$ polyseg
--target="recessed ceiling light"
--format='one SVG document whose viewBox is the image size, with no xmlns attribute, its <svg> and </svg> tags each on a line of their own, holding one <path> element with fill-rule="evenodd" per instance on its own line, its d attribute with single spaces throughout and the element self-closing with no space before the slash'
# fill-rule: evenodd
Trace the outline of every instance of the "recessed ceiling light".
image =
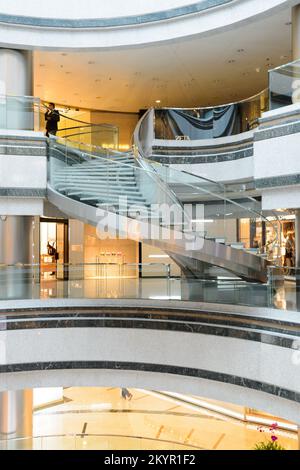
<svg viewBox="0 0 300 470">
<path fill-rule="evenodd" d="M 156 100 L 155 103 L 159 104 L 160 102 L 161 104 L 161 100 Z"/>
<path fill-rule="evenodd" d="M 257 73 L 260 73 L 261 69 L 260 67 L 259 67 L 255 69 Z"/>
</svg>

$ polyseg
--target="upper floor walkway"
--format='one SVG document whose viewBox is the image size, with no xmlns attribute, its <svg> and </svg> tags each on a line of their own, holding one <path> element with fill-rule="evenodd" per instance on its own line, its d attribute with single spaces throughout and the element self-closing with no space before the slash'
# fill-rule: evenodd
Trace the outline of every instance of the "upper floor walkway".
<svg viewBox="0 0 300 470">
<path fill-rule="evenodd" d="M 53 0 L 51 11 L 33 0 L 28 1 L 22 5 L 16 1 L 8 2 L 1 0 L 0 5 L 0 43 L 8 47 L 62 49 L 83 49 L 124 47 L 163 42 L 178 39 L 221 32 L 263 18 L 268 15 L 290 8 L 298 2 L 293 0 L 270 0 L 262 2 L 258 0 L 171 0 L 164 0 L 160 2 L 144 2 L 137 0 L 125 3 L 118 0 L 111 1 L 104 6 L 95 0 L 90 0 L 84 4 L 80 1 L 64 2 Z M 71 28 L 72 36 L 68 35 Z"/>
</svg>

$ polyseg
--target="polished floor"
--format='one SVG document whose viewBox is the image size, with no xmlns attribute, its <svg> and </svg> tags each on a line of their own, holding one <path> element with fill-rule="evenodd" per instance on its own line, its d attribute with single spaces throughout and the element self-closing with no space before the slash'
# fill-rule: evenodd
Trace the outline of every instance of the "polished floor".
<svg viewBox="0 0 300 470">
<path fill-rule="evenodd" d="M 122 399 L 120 389 L 114 388 L 70 388 L 64 389 L 64 402 L 35 411 L 33 423 L 35 438 L 31 441 L 34 449 L 109 449 L 113 450 L 132 449 L 201 450 L 252 449 L 256 442 L 270 438 L 267 425 L 264 433 L 260 432 L 260 425 L 253 422 L 244 422 L 231 416 L 245 413 L 245 408 L 206 400 L 207 408 L 203 400 L 196 397 L 189 397 L 189 400 L 201 400 L 201 405 L 185 401 L 183 396 L 173 396 L 142 390 L 131 390 L 133 396 L 130 401 Z M 279 442 L 288 450 L 298 450 L 298 434 L 289 429 L 289 424 L 282 420 L 283 426 L 287 425 L 287 429 L 277 431 Z M 280 420 L 252 410 L 251 415 L 273 422 Z M 226 411 L 226 415 L 220 413 L 220 407 Z"/>
</svg>

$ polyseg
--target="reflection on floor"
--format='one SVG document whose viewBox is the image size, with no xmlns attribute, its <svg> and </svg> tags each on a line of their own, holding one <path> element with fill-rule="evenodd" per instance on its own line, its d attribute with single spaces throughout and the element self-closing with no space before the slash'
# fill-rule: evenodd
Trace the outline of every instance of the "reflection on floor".
<svg viewBox="0 0 300 470">
<path fill-rule="evenodd" d="M 271 435 L 260 433 L 258 424 L 246 423 L 184 401 L 180 398 L 143 390 L 131 389 L 133 396 L 129 402 L 121 397 L 121 390 L 116 388 L 89 388 L 68 388 L 64 390 L 64 403 L 42 409 L 34 412 L 34 436 L 54 436 L 49 438 L 34 439 L 34 447 L 46 449 L 109 449 L 113 450 L 130 449 L 164 449 L 168 450 L 197 449 L 223 450 L 228 449 L 252 449 L 256 442 L 266 439 Z M 298 438 L 296 432 L 285 430 L 277 430 L 278 441 L 288 450 L 298 449 Z M 244 413 L 244 408 L 212 401 L 208 401 L 211 407 L 222 406 L 234 413 Z M 260 418 L 272 418 L 267 415 L 258 414 Z M 64 438 L 58 437 L 67 434 Z M 72 437 L 77 433 L 77 438 Z M 198 397 L 186 397 L 192 399 Z"/>
<path fill-rule="evenodd" d="M 199 280 L 179 278 L 142 278 L 128 279 L 124 278 L 84 279 L 80 278 L 77 273 L 72 273 L 70 280 L 54 279 L 52 275 L 39 281 L 39 278 L 34 279 L 29 271 L 25 276 L 22 270 L 17 271 L 14 269 L 10 274 L 6 271 L 0 273 L 0 300 L 12 299 L 67 298 L 134 298 L 172 300 L 188 300 L 200 302 L 221 303 L 233 305 L 238 305 L 280 308 L 290 310 L 300 310 L 300 292 L 296 291 L 296 282 L 286 281 L 284 287 L 279 287 L 275 289 L 271 286 L 245 282 L 235 279 Z"/>
</svg>

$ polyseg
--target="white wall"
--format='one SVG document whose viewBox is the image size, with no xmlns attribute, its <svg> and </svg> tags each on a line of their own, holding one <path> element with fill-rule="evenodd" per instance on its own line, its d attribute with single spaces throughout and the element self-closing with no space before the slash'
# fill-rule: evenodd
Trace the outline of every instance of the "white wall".
<svg viewBox="0 0 300 470">
<path fill-rule="evenodd" d="M 115 328 L 93 328 L 52 328 L 48 329 L 0 331 L 0 342 L 5 346 L 1 359 L 2 364 L 15 364 L 60 361 L 114 361 L 168 365 L 209 370 L 273 384 L 300 393 L 299 366 L 291 359 L 294 351 L 286 348 L 234 338 L 173 331 Z M 300 423 L 300 405 L 296 403 L 257 391 L 253 391 L 247 388 L 230 386 L 232 393 L 231 398 L 225 391 L 228 385 L 214 381 L 208 395 L 209 380 L 193 379 L 193 394 L 219 399 L 261 409 Z M 156 374 L 136 372 L 111 371 L 108 375 L 106 371 L 92 370 L 94 385 L 98 384 L 106 379 L 106 386 L 125 378 L 123 385 L 162 390 L 176 390 L 169 374 Z M 0 374 L 0 389 L 4 390 L 13 386 L 13 380 L 23 380 L 23 386 L 28 387 L 33 375 L 29 372 L 24 373 Z M 73 377 L 73 384 L 69 382 L 66 371 L 62 371 L 60 386 L 75 385 L 90 385 L 90 377 L 84 384 L 84 372 L 80 371 Z M 181 385 L 176 391 L 183 391 L 185 382 L 190 383 L 189 378 L 180 376 Z M 40 386 L 50 386 L 42 382 L 43 373 L 34 373 Z"/>
<path fill-rule="evenodd" d="M 262 210 L 274 210 L 283 208 L 286 209 L 295 209 L 300 208 L 300 185 L 296 186 L 292 186 L 283 188 L 268 189 L 263 191 L 262 196 Z"/>
<path fill-rule="evenodd" d="M 296 173 L 300 173 L 300 155 L 299 151 L 300 147 L 300 133 L 289 135 L 254 142 L 254 177 L 257 179 L 294 174 Z"/>
<path fill-rule="evenodd" d="M 230 182 L 242 180 L 247 179 L 253 177 L 253 156 L 248 158 L 243 158 L 238 160 L 234 160 L 226 162 L 215 163 L 183 164 L 179 164 L 171 165 L 173 168 L 195 174 L 195 175 L 207 178 L 217 182 Z"/>
<path fill-rule="evenodd" d="M 0 188 L 41 188 L 45 189 L 47 184 L 47 161 L 46 157 L 39 156 L 5 155 L 1 155 L 0 162 Z"/>
<path fill-rule="evenodd" d="M 44 200 L 41 198 L 32 198 L 26 197 L 28 198 L 14 197 L 0 197 L 0 214 L 3 215 L 43 215 L 44 211 L 44 203 L 43 205 Z"/>
</svg>

